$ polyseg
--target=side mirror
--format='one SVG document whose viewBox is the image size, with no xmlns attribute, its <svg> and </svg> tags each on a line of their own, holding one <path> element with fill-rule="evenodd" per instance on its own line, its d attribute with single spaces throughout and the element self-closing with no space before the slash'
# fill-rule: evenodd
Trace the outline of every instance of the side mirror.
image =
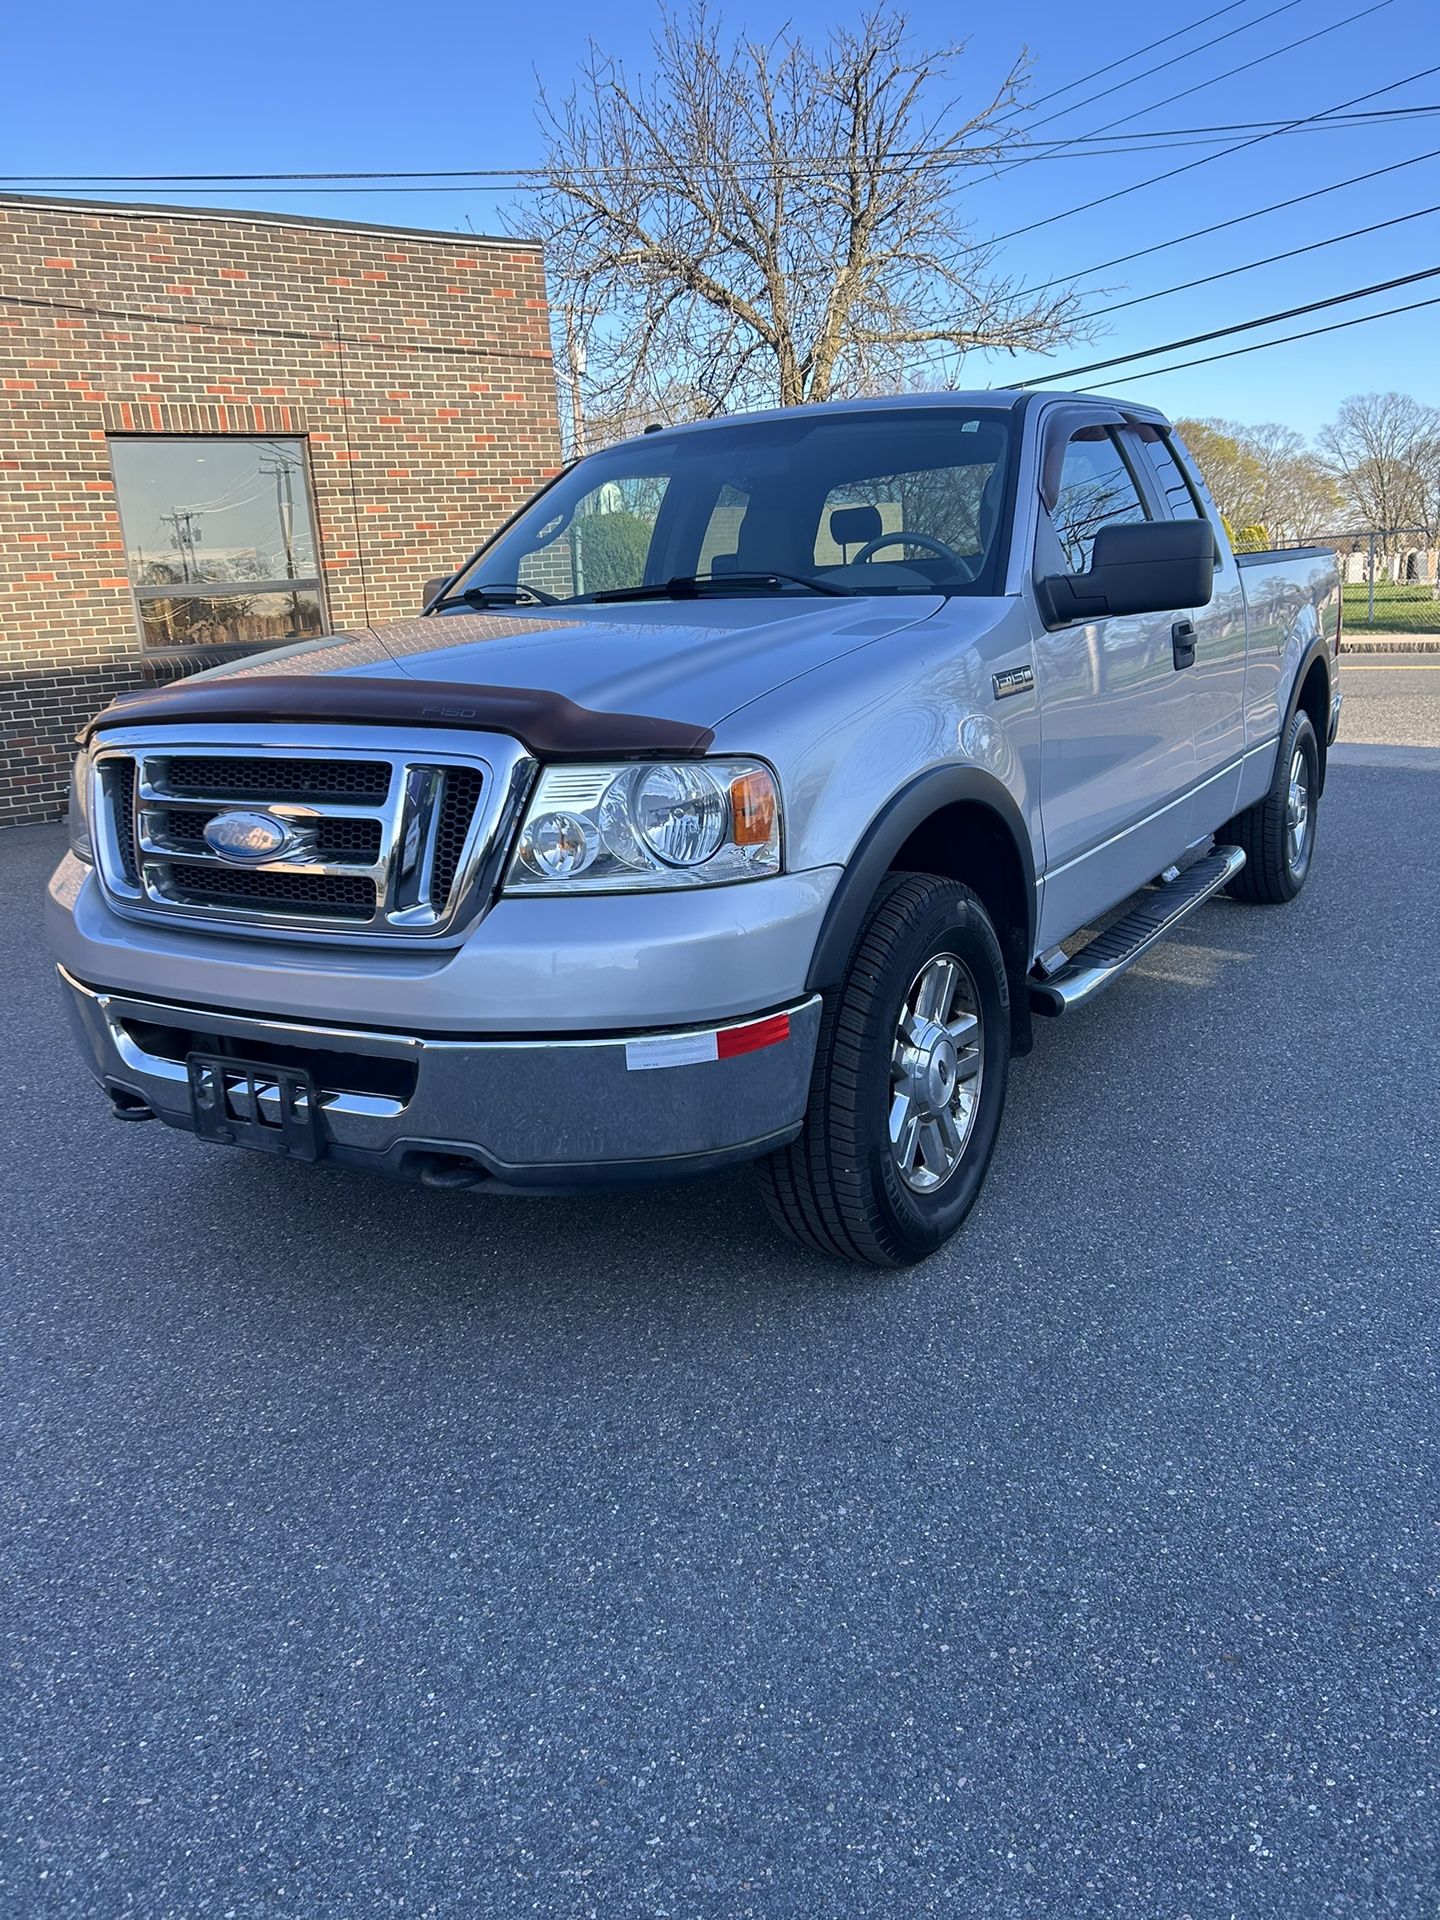
<svg viewBox="0 0 1440 1920">
<path fill-rule="evenodd" d="M 1095 536 L 1090 566 L 1084 574 L 1049 575 L 1035 584 L 1047 628 L 1079 620 L 1199 608 L 1212 601 L 1217 558 L 1215 537 L 1207 519 L 1103 525 Z"/>
<path fill-rule="evenodd" d="M 421 615 L 429 612 L 435 601 L 441 597 L 444 591 L 454 577 L 453 575 L 434 577 L 427 581 L 422 591 L 421 602 Z"/>
</svg>

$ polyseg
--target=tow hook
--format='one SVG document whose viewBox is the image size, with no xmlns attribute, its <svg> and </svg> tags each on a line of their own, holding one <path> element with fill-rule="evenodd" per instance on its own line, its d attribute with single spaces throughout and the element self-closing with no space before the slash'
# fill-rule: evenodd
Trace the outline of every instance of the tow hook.
<svg viewBox="0 0 1440 1920">
<path fill-rule="evenodd" d="M 152 1108 L 137 1095 L 125 1089 L 112 1086 L 105 1088 L 111 1104 L 111 1116 L 117 1120 L 127 1122 L 140 1122 L 151 1121 L 156 1117 Z"/>
</svg>

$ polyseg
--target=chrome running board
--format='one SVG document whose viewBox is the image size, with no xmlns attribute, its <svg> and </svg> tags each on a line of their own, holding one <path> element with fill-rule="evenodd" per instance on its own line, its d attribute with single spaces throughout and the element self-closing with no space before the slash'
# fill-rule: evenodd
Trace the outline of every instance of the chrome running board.
<svg viewBox="0 0 1440 1920">
<path fill-rule="evenodd" d="M 1245 866 L 1246 856 L 1242 848 L 1218 847 L 1183 870 L 1175 880 L 1145 895 L 1138 905 L 1088 943 L 1062 968 L 1045 979 L 1029 979 L 1029 1000 L 1033 1013 L 1055 1018 L 1086 1003 L 1123 974 L 1154 945 L 1169 935 Z"/>
</svg>

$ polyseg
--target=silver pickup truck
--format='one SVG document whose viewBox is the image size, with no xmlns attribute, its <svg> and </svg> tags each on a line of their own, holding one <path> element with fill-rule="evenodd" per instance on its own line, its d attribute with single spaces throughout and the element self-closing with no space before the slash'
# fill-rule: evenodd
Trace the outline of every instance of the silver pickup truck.
<svg viewBox="0 0 1440 1920">
<path fill-rule="evenodd" d="M 570 465 L 404 623 L 301 644 L 115 703 L 85 731 L 75 771 L 69 853 L 50 884 L 48 929 L 77 1034 L 117 1117 L 160 1120 L 213 1141 L 416 1178 L 433 1187 L 552 1192 L 673 1177 L 754 1158 L 774 1220 L 812 1249 L 894 1267 L 937 1249 L 974 1203 L 998 1134 L 1010 1058 L 1030 1049 L 1032 1016 L 1073 1012 L 1220 888 L 1250 902 L 1287 902 L 1306 882 L 1339 703 L 1340 594 L 1335 556 L 1321 549 L 1237 556 L 1185 447 L 1158 413 L 1101 398 L 988 392 L 840 403 L 653 431 Z"/>
</svg>

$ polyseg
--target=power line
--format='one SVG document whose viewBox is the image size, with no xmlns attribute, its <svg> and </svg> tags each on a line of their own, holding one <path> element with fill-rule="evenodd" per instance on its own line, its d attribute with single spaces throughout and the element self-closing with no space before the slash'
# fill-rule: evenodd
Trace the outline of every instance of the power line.
<svg viewBox="0 0 1440 1920">
<path fill-rule="evenodd" d="M 1393 4 L 1393 0 L 1374 0 L 1372 4 L 1327 26 L 1317 29 L 1266 53 L 1209 77 L 1145 107 L 1126 114 L 1098 129 L 1092 129 L 1089 137 L 1102 136 L 1143 112 L 1158 110 L 1270 61 L 1341 29 Z M 991 178 L 997 179 L 1044 156 L 1031 154 L 1000 168 Z M 1235 33 L 1246 31 L 1248 27 L 1234 29 Z M 1263 15 L 1261 21 L 1274 16 Z M 1261 24 L 1258 20 L 1247 25 Z"/>
<path fill-rule="evenodd" d="M 97 204 L 129 205 L 135 197 L 163 193 L 165 202 L 249 186 L 270 197 L 449 195 L 483 192 L 521 194 L 551 190 L 555 177 L 537 169 L 528 174 L 487 172 L 459 185 L 437 175 L 417 183 L 405 176 L 357 176 L 353 180 L 319 177 L 302 185 L 296 176 L 265 176 L 211 181 L 208 185 L 175 183 L 161 179 L 134 185 L 96 178 L 0 179 L 0 201 L 64 200 L 73 195 L 98 195 Z M 1142 129 L 1129 134 L 1081 137 L 1005 165 L 986 177 L 998 179 L 1018 166 L 1060 160 L 1102 159 L 1171 152 L 1190 147 L 1214 147 L 1245 131 L 1273 129 L 1276 136 L 1364 129 L 1397 121 L 1415 124 L 1440 116 L 1440 103 L 1428 103 L 1382 115 L 1346 116 L 1324 123 L 1259 120 L 1208 128 Z M 773 174 L 793 182 L 831 179 L 849 164 L 841 155 L 823 159 L 775 163 L 760 160 L 735 168 L 737 175 L 758 179 Z M 884 178 L 929 165 L 946 170 L 980 169 L 987 164 L 968 150 L 954 153 L 898 152 L 874 168 L 874 177 Z M 596 165 L 585 171 L 593 180 L 621 179 L 650 191 L 664 191 L 672 176 Z"/>
<path fill-rule="evenodd" d="M 1247 32 L 1283 12 L 1292 10 L 1302 0 L 1284 0 L 1282 4 L 1259 16 L 1160 63 L 1068 106 L 1031 124 L 1038 126 L 1049 124 L 1065 113 L 1078 110 L 1185 60 L 1216 45 Z"/>
<path fill-rule="evenodd" d="M 0 175 L 0 195 L 35 196 L 60 188 L 81 189 L 201 191 L 218 186 L 293 186 L 299 191 L 384 191 L 407 192 L 472 191 L 446 184 L 460 182 L 517 190 L 549 181 L 551 171 L 542 167 L 476 169 L 151 175 Z M 1093 146 L 1104 156 L 1137 149 L 1117 149 L 1112 143 L 1120 140 L 1189 143 L 1259 130 L 1322 132 L 1428 118 L 1440 113 L 1440 102 L 1350 114 L 1339 109 L 1304 120 L 1262 120 L 1134 129 L 1127 134 L 1094 133 L 1035 143 L 1056 150 Z M 897 165 L 920 162 L 957 166 L 976 165 L 975 150 L 904 149 L 889 157 Z M 823 173 L 849 164 L 843 155 L 788 161 L 793 173 Z M 592 173 L 617 175 L 628 170 L 618 166 L 598 166 Z M 757 160 L 754 165 L 769 167 L 771 162 Z"/>
<path fill-rule="evenodd" d="M 1049 281 L 1020 289 L 1022 295 L 1042 292 L 1151 255 L 1309 201 L 1440 157 L 1440 147 L 1417 156 L 1389 164 L 1239 215 L 1234 215 L 1210 225 L 1093 265 L 1054 277 Z"/>
<path fill-rule="evenodd" d="M 363 344 L 372 350 L 469 358 L 516 358 L 497 349 L 450 347 L 433 343 L 384 341 L 368 336 L 346 336 L 339 328 L 332 333 L 265 327 L 247 327 L 190 316 L 152 314 L 0 293 L 0 303 L 28 308 L 50 310 L 133 324 L 169 326 L 187 330 L 311 342 L 343 349 L 344 344 Z M 1436 276 L 1440 267 L 1433 268 L 1287 310 L 1057 374 L 1014 383 L 1022 388 L 1036 387 L 1230 335 Z M 1123 377 L 1130 380 L 1219 360 L 1423 307 L 1440 304 L 1440 300 L 1427 300 L 1207 357 Z"/>
<path fill-rule="evenodd" d="M 1215 280 L 1230 280 L 1240 273 L 1254 273 L 1258 267 L 1274 267 L 1287 259 L 1298 259 L 1302 253 L 1317 253 L 1325 248 L 1391 227 L 1403 227 L 1407 221 L 1419 221 L 1431 213 L 1440 213 L 1440 201 L 1430 207 L 1419 207 L 1415 213 L 1398 213 L 1386 221 L 1373 221 L 1369 227 L 1359 227 L 1277 253 L 1267 253 L 1263 259 L 1252 259 L 1240 267 L 1228 267 L 1193 280 L 1183 280 L 1174 286 L 1161 286 L 1149 294 L 1137 294 L 1133 300 L 1118 300 L 1107 307 L 1091 307 L 1091 311 L 1077 315 L 1075 325 L 1100 320 L 1107 313 L 1120 313 L 1129 307 L 1140 307 L 1153 300 L 1165 300 L 1169 294 L 1186 294 L 1198 286 L 1211 286 Z M 928 353 L 915 364 L 924 367 L 942 367 L 957 352 L 953 347 L 939 353 Z M 1044 386 L 1046 379 L 1020 381 L 1020 386 Z M 1147 354 L 1121 355 L 1121 359 L 1146 359 Z M 1118 366 L 1120 361 L 1104 361 L 1101 365 Z M 1155 353 L 1164 353 L 1168 348 L 1154 348 Z M 1183 346 L 1183 342 L 1173 342 L 1173 346 Z"/>
<path fill-rule="evenodd" d="M 1427 104 L 1376 110 L 1356 114 L 1335 112 L 1327 116 L 1323 122 L 1280 120 L 1254 120 L 1246 122 L 1190 125 L 1183 129 L 1138 129 L 1126 136 L 1099 136 L 1106 138 L 1139 138 L 1163 132 L 1179 132 L 1220 134 L 1255 130 L 1268 127 L 1312 131 L 1326 131 L 1346 125 L 1369 126 L 1398 120 L 1429 116 L 1437 110 L 1435 104 Z M 1081 140 L 1092 136 L 1076 136 L 1077 143 Z"/>
<path fill-rule="evenodd" d="M 1079 376 L 1239 333 L 1329 308 L 1333 306 L 1436 277 L 1440 272 L 1439 265 L 1433 267 L 1305 304 L 1212 330 L 1059 372 L 1015 383 L 1018 387 L 1029 388 L 1065 382 Z"/>
<path fill-rule="evenodd" d="M 1230 0 L 1230 4 L 1206 14 L 1129 53 L 1104 64 L 1024 105 L 1013 108 L 1001 117 L 1007 119 L 1023 114 L 1076 87 L 1081 86 L 1149 53 L 1202 26 L 1210 24 L 1248 2 L 1248 0 Z"/>
<path fill-rule="evenodd" d="M 1154 368 L 1123 377 L 1126 383 L 1226 360 L 1342 330 L 1371 323 L 1376 320 L 1440 304 L 1440 295 L 1427 299 L 1305 330 L 1289 335 L 1159 368 Z M 1076 388 L 1076 392 L 1087 393 L 1102 391 L 1102 387 Z"/>
<path fill-rule="evenodd" d="M 284 182 L 330 182 L 483 180 L 503 184 L 547 177 L 549 169 L 517 166 L 474 169 L 321 171 L 232 174 L 119 175 L 115 176 L 46 174 L 25 176 L 5 175 L 6 186 L 20 187 L 48 185 L 134 186 L 227 185 L 264 184 Z M 1195 21 L 1092 73 L 999 116 L 1001 121 L 1024 116 L 1056 95 L 1127 62 L 1231 11 L 1249 0 L 1233 0 L 1233 4 Z M 1104 93 L 1116 91 L 1251 28 L 1299 4 L 1302 0 L 1284 0 L 1284 4 L 1261 16 L 1127 80 Z M 1248 122 L 1217 128 L 1141 129 L 1126 137 L 1143 138 L 1192 135 L 1212 131 L 1218 133 L 1256 126 L 1278 126 L 1292 124 L 1283 122 Z M 957 164 L 966 164 L 969 156 L 962 151 L 951 155 L 938 154 L 932 149 L 914 149 L 891 156 L 896 159 L 913 160 L 947 159 Z M 1105 128 L 1094 134 L 1074 136 L 1038 143 L 1050 147 L 1071 147 L 1104 135 Z M 1061 111 L 1070 112 L 1106 95 L 1098 93 Z M 833 162 L 822 160 L 806 162 L 807 167 L 824 168 Z M 1367 12 L 1392 4 L 1394 0 L 1378 0 Z M 1060 115 L 1052 114 L 1034 125 L 1048 124 Z M 1273 58 L 1290 49 L 1286 46 L 1262 58 Z M 1200 84 L 1209 85 L 1229 76 L 1222 74 Z M 621 168 L 599 168 L 599 172 L 620 172 Z M 845 156 L 834 156 L 833 164 L 841 164 Z M 1341 27 L 1361 14 L 1334 24 Z M 1150 111 L 1160 102 L 1134 112 Z M 1427 109 L 1399 110 L 1413 112 Z"/>
<path fill-rule="evenodd" d="M 1355 229 L 1173 286 L 1163 288 L 1084 313 L 1077 318 L 1081 322 L 1086 322 L 1142 304 L 1317 251 L 1353 238 L 1383 230 L 1440 212 L 1440 202 L 1432 206 Z"/>
<path fill-rule="evenodd" d="M 1114 201 L 1150 186 L 1170 180 L 1209 164 L 1216 159 L 1240 152 L 1273 138 L 1286 129 L 1278 128 L 1273 131 L 1262 133 L 1212 154 L 1122 188 L 989 239 L 987 244 L 997 244 L 1041 229 L 1047 226 Z M 1287 128 L 1325 119 L 1332 113 L 1343 111 L 1440 71 L 1439 65 L 1343 101 L 1333 108 L 1321 110 L 1286 123 Z"/>
<path fill-rule="evenodd" d="M 545 175 L 546 169 L 517 167 L 484 169 L 331 171 L 298 173 L 139 175 L 103 176 L 94 174 L 71 176 L 53 174 L 5 176 L 5 187 L 49 186 L 178 187 L 184 182 L 202 185 L 243 185 L 309 181 L 320 182 L 489 180 L 503 185 Z M 1231 0 L 1228 5 L 1201 16 L 1143 46 L 1102 65 L 998 116 L 1001 123 L 1030 114 L 1035 108 L 1156 49 L 1245 5 L 1249 0 Z M 1162 68 L 1158 66 L 1119 84 L 1127 86 Z M 1076 136 L 1070 141 L 1042 143 L 1049 145 L 1071 145 L 1089 136 Z M 1193 54 L 1219 42 L 1213 40 L 1189 51 Z M 1300 0 L 1286 0 L 1286 5 L 1273 10 L 1280 13 Z M 921 149 L 905 157 L 929 158 Z M 1264 15 L 1247 25 L 1256 26 L 1272 15 Z M 1205 131 L 1205 129 L 1175 129 L 1175 133 Z M 1062 111 L 1072 111 L 1086 100 Z M 1048 124 L 1056 115 L 1036 124 Z M 1243 123 L 1253 125 L 1281 123 Z"/>
<path fill-rule="evenodd" d="M 342 349 L 345 341 L 399 354 L 430 354 L 463 358 L 516 358 L 497 349 L 450 347 L 433 343 L 384 341 L 368 336 L 345 336 L 338 327 L 333 334 L 267 327 L 246 327 L 189 316 L 152 314 L 0 293 L 0 304 L 63 312 L 135 324 L 168 326 L 194 331 L 307 341 Z M 1063 373 L 1013 384 L 1029 388 L 1233 334 L 1439 275 L 1440 266 L 1327 299 L 1140 351 Z M 1440 304 L 1438 296 L 1211 355 L 1123 376 L 1127 383 L 1216 362 Z M 1100 392 L 1102 387 L 1083 387 L 1077 392 Z"/>
</svg>

